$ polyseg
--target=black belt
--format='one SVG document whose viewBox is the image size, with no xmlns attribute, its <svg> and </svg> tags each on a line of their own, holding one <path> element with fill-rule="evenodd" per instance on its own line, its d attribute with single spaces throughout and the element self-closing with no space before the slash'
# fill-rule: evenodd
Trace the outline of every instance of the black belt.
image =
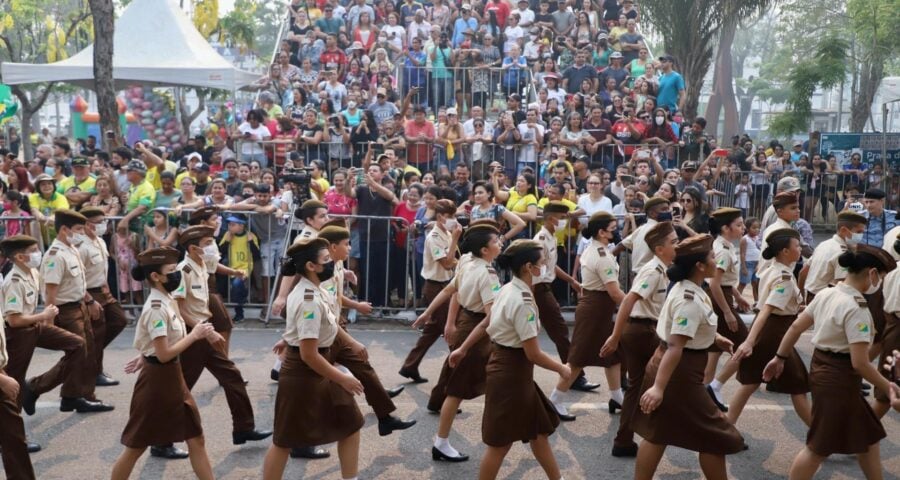
<svg viewBox="0 0 900 480">
<path fill-rule="evenodd" d="M 425 279 L 425 282 L 428 283 L 435 284 L 443 286 L 446 286 L 450 282 L 449 280 L 445 281 L 438 281 L 429 279 Z"/>
<path fill-rule="evenodd" d="M 173 363 L 177 363 L 179 360 L 177 356 L 168 362 L 162 362 L 155 356 L 144 356 L 144 361 L 151 364 L 157 365 L 161 365 Z"/>
<path fill-rule="evenodd" d="M 88 288 L 87 291 L 90 293 L 103 293 L 103 286 L 99 286 L 101 287 Z"/>
<path fill-rule="evenodd" d="M 815 348 L 816 351 L 827 355 L 844 359 L 848 359 L 852 356 L 848 353 L 836 352 Z"/>
<path fill-rule="evenodd" d="M 493 341 L 491 343 L 495 346 L 502 349 L 511 350 L 523 350 L 523 348 L 521 347 L 512 347 L 503 345 Z"/>
<path fill-rule="evenodd" d="M 463 307 L 460 307 L 460 310 L 472 316 L 482 316 L 486 315 L 485 312 L 478 312 L 467 309 Z"/>
<path fill-rule="evenodd" d="M 80 306 L 84 303 L 83 300 L 82 301 L 70 302 L 58 305 L 58 308 L 62 309 L 63 308 L 71 308 L 76 306 Z"/>
<path fill-rule="evenodd" d="M 299 346 L 287 345 L 288 349 L 292 350 L 291 351 L 299 353 L 300 349 Z M 329 351 L 331 347 L 321 347 L 323 348 L 318 348 L 318 352 L 320 353 L 324 353 Z"/>
<path fill-rule="evenodd" d="M 631 323 L 653 326 L 657 325 L 657 320 L 649 318 L 643 317 L 629 317 L 628 320 Z"/>
</svg>

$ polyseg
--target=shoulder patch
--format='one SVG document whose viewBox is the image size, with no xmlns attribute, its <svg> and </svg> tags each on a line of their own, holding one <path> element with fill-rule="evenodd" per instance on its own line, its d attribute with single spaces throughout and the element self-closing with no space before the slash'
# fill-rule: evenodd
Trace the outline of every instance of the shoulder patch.
<svg viewBox="0 0 900 480">
<path fill-rule="evenodd" d="M 11 279 L 13 282 L 17 282 L 21 281 L 24 282 L 25 280 L 24 278 L 17 274 L 13 274 L 11 278 Z"/>
<path fill-rule="evenodd" d="M 694 300 L 695 296 L 695 294 L 693 291 L 689 290 L 685 290 L 684 295 L 684 299 L 689 300 Z"/>
<path fill-rule="evenodd" d="M 862 308 L 868 308 L 868 304 L 866 300 L 864 298 L 860 297 L 854 297 L 856 301 L 858 306 Z"/>
<path fill-rule="evenodd" d="M 524 291 L 523 290 L 522 295 L 523 299 L 530 300 L 534 299 L 533 298 L 532 294 L 530 292 Z"/>
<path fill-rule="evenodd" d="M 782 272 L 781 279 L 782 280 L 791 280 L 793 277 L 794 276 L 790 273 L 786 272 Z"/>
<path fill-rule="evenodd" d="M 495 275 L 497 274 L 496 270 L 491 266 L 487 266 L 487 269 L 490 274 Z"/>
<path fill-rule="evenodd" d="M 305 231 L 303 232 L 302 232 L 301 236 L 305 238 L 311 236 L 311 232 L 309 231 Z"/>
<path fill-rule="evenodd" d="M 661 265 L 657 265 L 656 268 L 657 271 L 662 274 L 665 275 L 666 271 L 664 267 Z"/>
<path fill-rule="evenodd" d="M 191 266 L 186 264 L 183 268 L 183 270 L 184 272 L 189 274 L 192 273 L 192 269 Z"/>
<path fill-rule="evenodd" d="M 53 256 L 57 254 L 58 250 L 58 248 L 54 247 L 55 248 L 51 248 L 48 252 L 48 255 Z"/>
<path fill-rule="evenodd" d="M 722 245 L 724 249 L 729 250 L 732 248 L 730 242 L 724 242 Z"/>
<path fill-rule="evenodd" d="M 603 247 L 599 247 L 597 248 L 598 254 L 599 256 L 603 257 L 607 256 L 607 250 Z"/>
<path fill-rule="evenodd" d="M 156 309 L 161 309 L 162 307 L 162 301 L 160 300 L 152 300 L 151 303 L 151 308 Z"/>
<path fill-rule="evenodd" d="M 304 292 L 304 301 L 312 301 L 315 299 L 315 295 L 313 291 L 309 290 L 308 290 Z"/>
</svg>

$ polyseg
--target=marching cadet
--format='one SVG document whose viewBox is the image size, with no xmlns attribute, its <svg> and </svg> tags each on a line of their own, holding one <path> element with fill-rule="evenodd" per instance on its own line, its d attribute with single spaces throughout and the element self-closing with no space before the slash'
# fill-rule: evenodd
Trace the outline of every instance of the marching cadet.
<svg viewBox="0 0 900 480">
<path fill-rule="evenodd" d="M 829 286 L 833 286 L 846 277 L 846 270 L 839 266 L 837 261 L 838 257 L 850 247 L 862 243 L 867 221 L 866 216 L 850 211 L 843 211 L 837 215 L 837 232 L 830 238 L 818 244 L 809 260 L 801 273 L 801 278 L 805 279 L 804 286 L 806 293 L 806 304 L 810 303 L 818 293 Z"/>
<path fill-rule="evenodd" d="M 208 247 L 203 256 L 203 261 L 208 273 L 207 282 L 207 288 L 209 292 L 208 307 L 211 314 L 210 320 L 216 331 L 224 340 L 224 354 L 228 356 L 230 345 L 230 338 L 233 327 L 233 321 L 224 304 L 224 300 L 217 290 L 216 274 L 240 278 L 245 278 L 246 274 L 241 270 L 233 269 L 219 263 L 222 258 L 217 246 L 215 249 Z M 191 213 L 189 224 L 193 226 L 200 225 L 210 227 L 215 231 L 219 226 L 219 217 L 217 207 L 207 206 L 198 209 Z"/>
<path fill-rule="evenodd" d="M 777 217 L 774 222 L 763 230 L 761 246 L 761 251 L 767 247 L 767 237 L 773 231 L 785 228 L 793 228 L 792 223 L 796 221 L 800 218 L 800 209 L 798 196 L 794 193 L 783 192 L 778 194 L 774 197 L 773 204 Z M 761 258 L 757 266 L 757 273 L 761 277 L 763 271 L 770 266 L 773 260 Z M 790 265 L 791 269 L 796 265 Z"/>
<path fill-rule="evenodd" d="M 763 376 L 766 381 L 779 377 L 784 369 L 784 364 L 803 332 L 814 326 L 812 342 L 815 348 L 810 365 L 809 383 L 813 406 L 810 426 L 805 446 L 795 457 L 790 469 L 790 479 L 812 479 L 823 461 L 832 454 L 855 454 L 865 478 L 881 478 L 883 466 L 880 457 L 879 441 L 887 436 L 884 428 L 869 404 L 859 392 L 862 378 L 882 391 L 888 391 L 891 383 L 869 362 L 869 349 L 874 334 L 872 318 L 863 294 L 876 289 L 882 282 L 882 276 L 896 268 L 896 263 L 890 255 L 880 248 L 861 244 L 841 254 L 838 261 L 840 266 L 848 269 L 847 278 L 836 286 L 825 289 L 810 303 L 788 330 L 774 356 L 765 368 Z"/>
<path fill-rule="evenodd" d="M 713 306 L 718 319 L 718 333 L 731 341 L 736 348 L 746 339 L 748 331 L 737 310 L 750 311 L 750 304 L 740 295 L 735 295 L 740 275 L 740 259 L 738 249 L 735 245 L 743 236 L 744 222 L 739 209 L 724 207 L 713 212 L 710 218 L 710 231 L 715 233 L 716 237 L 713 245 L 716 263 L 715 274 L 709 280 L 707 292 L 713 301 Z M 721 396 L 721 388 L 737 371 L 738 363 L 732 359 L 725 364 L 717 376 L 716 371 L 721 353 L 714 346 L 710 349 L 704 381 L 707 385 L 707 390 L 720 410 L 727 412 L 728 408 Z"/>
<path fill-rule="evenodd" d="M 752 325 L 748 336 L 735 352 L 734 359 L 740 364 L 737 377 L 741 385 L 732 398 L 732 404 L 727 416 L 732 425 L 736 423 L 746 403 L 762 382 L 765 365 L 776 351 L 784 335 L 796 319 L 802 305 L 802 294 L 790 266 L 798 261 L 801 255 L 800 234 L 789 227 L 771 232 L 768 239 L 768 246 L 762 252 L 762 258 L 774 259 L 774 263 L 761 275 L 759 290 L 759 311 Z M 807 370 L 796 349 L 792 349 L 785 362 L 784 374 L 768 383 L 767 391 L 790 394 L 795 411 L 807 426 L 810 421 L 810 403 L 806 395 L 809 391 Z"/>
<path fill-rule="evenodd" d="M 33 480 L 35 476 L 30 459 L 26 440 L 23 420 L 20 414 L 18 399 L 19 395 L 19 383 L 13 377 L 6 374 L 4 369 L 7 365 L 9 358 L 7 347 L 7 342 L 4 329 L 0 329 L 0 426 L 0 454 L 7 479 Z"/>
<path fill-rule="evenodd" d="M 352 374 L 344 373 L 335 366 L 332 349 L 336 338 L 342 337 L 347 344 L 356 344 L 338 325 L 332 303 L 320 283 L 331 278 L 334 272 L 334 262 L 330 257 L 327 240 L 312 239 L 293 244 L 287 251 L 287 258 L 283 268 L 285 276 L 297 276 L 299 280 L 287 300 L 286 326 L 283 338 L 286 344 L 284 350 L 285 358 L 278 381 L 274 419 L 275 431 L 273 442 L 266 455 L 263 468 L 263 479 L 282 479 L 290 449 L 338 442 L 338 453 L 342 479 L 355 479 L 358 473 L 360 429 L 365 422 L 353 396 L 363 394 L 363 385 Z"/>
<path fill-rule="evenodd" d="M 539 310 L 534 302 L 532 277 L 539 276 L 543 265 L 547 265 L 543 245 L 533 240 L 515 240 L 497 259 L 498 266 L 512 274 L 512 280 L 502 287 L 496 298 L 490 315 L 481 322 L 467 339 L 462 349 L 451 354 L 455 361 L 461 360 L 469 346 L 479 342 L 486 332 L 492 342 L 490 357 L 486 367 L 487 383 L 485 394 L 485 406 L 482 423 L 482 440 L 488 446 L 480 467 L 479 480 L 496 479 L 506 455 L 514 442 L 529 443 L 535 457 L 550 480 L 562 478 L 548 439 L 560 423 L 555 408 L 534 382 L 533 370 L 535 365 L 559 374 L 561 383 L 570 383 L 573 372 L 569 367 L 553 359 L 541 350 L 537 337 L 540 327 Z"/>
<path fill-rule="evenodd" d="M 93 299 L 87 291 L 84 268 L 77 247 L 87 239 L 85 232 L 86 217 L 76 212 L 62 208 L 55 212 L 55 227 L 58 235 L 42 259 L 40 273 L 43 295 L 46 305 L 56 305 L 59 310 L 55 321 L 56 325 L 76 335 L 84 341 L 83 354 L 74 354 L 69 362 L 65 357 L 47 374 L 27 382 L 24 387 L 23 405 L 27 412 L 32 411 L 39 395 L 51 390 L 62 382 L 60 410 L 66 412 L 74 410 L 79 413 L 111 411 L 115 408 L 94 398 L 97 374 L 95 344 L 91 326 L 92 320 L 102 314 L 100 304 Z"/>
<path fill-rule="evenodd" d="M 632 274 L 636 274 L 646 263 L 652 260 L 654 253 L 645 240 L 647 233 L 658 223 L 672 220 L 669 200 L 659 197 L 652 197 L 644 203 L 644 211 L 648 220 L 620 242 L 614 249 L 612 253 L 612 257 L 617 257 L 626 249 L 631 250 L 631 261 L 630 266 Z"/>
<path fill-rule="evenodd" d="M 427 235 L 425 241 L 421 274 L 425 281 L 422 291 L 423 302 L 427 306 L 449 284 L 457 264 L 456 254 L 458 242 L 463 230 L 455 218 L 456 206 L 451 200 L 443 199 L 437 201 L 435 207 L 435 225 Z M 428 350 L 443 333 L 446 325 L 449 304 L 444 303 L 425 323 L 421 334 L 416 344 L 407 356 L 398 374 L 410 379 L 415 383 L 423 383 L 428 381 L 419 374 L 419 366 Z M 417 328 L 421 325 L 414 322 L 412 327 Z"/>
<path fill-rule="evenodd" d="M 102 237 L 106 232 L 107 225 L 104 211 L 96 207 L 87 207 L 82 209 L 80 213 L 88 219 L 85 228 L 87 239 L 80 244 L 78 248 L 84 268 L 87 289 L 92 298 L 102 306 L 102 314 L 91 321 L 94 336 L 95 352 L 98 374 L 96 380 L 96 386 L 112 386 L 120 384 L 103 372 L 103 353 L 106 347 L 120 334 L 127 324 L 124 312 L 120 305 L 110 292 L 108 281 L 109 253 L 105 242 Z"/>
<path fill-rule="evenodd" d="M 558 277 L 570 285 L 572 289 L 580 295 L 583 287 L 572 277 L 556 264 L 558 252 L 555 232 L 566 229 L 569 207 L 560 201 L 550 201 L 543 208 L 543 225 L 533 239 L 541 244 L 544 248 L 544 255 L 547 261 L 540 274 L 534 278 L 534 297 L 541 314 L 543 328 L 556 346 L 559 357 L 563 363 L 568 362 L 570 344 L 567 326 L 559 305 L 553 293 L 552 283 Z M 581 391 L 588 392 L 597 389 L 600 385 L 596 383 L 589 383 L 582 370 L 570 388 Z"/>
<path fill-rule="evenodd" d="M 894 352 L 900 350 L 900 269 L 896 269 L 887 274 L 883 283 L 884 300 L 883 311 L 885 323 L 883 329 L 876 335 L 871 353 L 877 354 L 880 350 L 879 370 L 882 375 L 890 379 L 890 372 L 884 368 Z M 879 418 L 884 416 L 891 407 L 888 392 L 877 388 L 874 395 L 875 401 L 873 408 Z M 896 239 L 890 250 L 896 255 L 900 255 L 900 239 Z"/>
<path fill-rule="evenodd" d="M 884 237 L 884 243 L 882 249 L 890 253 L 895 260 L 900 261 L 900 252 L 896 252 L 893 247 L 897 239 L 900 238 L 900 225 L 897 226 L 887 232 Z"/>
<path fill-rule="evenodd" d="M 647 367 L 643 393 L 633 419 L 634 430 L 644 438 L 637 455 L 635 470 L 635 480 L 652 479 L 667 446 L 674 446 L 698 452 L 701 468 L 705 477 L 712 480 L 723 480 L 727 478 L 725 455 L 742 451 L 743 439 L 733 425 L 728 422 L 708 394 L 702 379 L 707 361 L 707 350 L 714 342 L 723 351 L 730 351 L 731 341 L 717 333 L 717 320 L 710 300 L 700 286 L 705 279 L 714 275 L 715 266 L 712 236 L 704 234 L 687 238 L 677 245 L 675 262 L 668 270 L 668 278 L 675 282 L 661 310 L 657 331 L 660 341 L 659 347 Z"/>
<path fill-rule="evenodd" d="M 206 337 L 209 341 L 193 343 L 180 354 L 182 374 L 189 390 L 193 388 L 205 368 L 209 371 L 223 388 L 232 417 L 233 427 L 233 444 L 238 445 L 267 438 L 273 432 L 256 430 L 252 408 L 241 373 L 224 352 L 224 339 L 217 332 Z M 186 229 L 179 235 L 179 244 L 185 249 L 185 258 L 178 265 L 178 270 L 181 274 L 181 283 L 172 295 L 178 304 L 179 310 L 189 330 L 200 324 L 212 321 L 209 305 L 207 259 L 214 258 L 213 249 L 218 253 L 214 237 L 214 228 L 207 226 L 197 225 Z M 185 452 L 170 445 L 159 444 L 151 448 L 151 455 L 166 458 L 185 458 Z"/>
<path fill-rule="evenodd" d="M 179 252 L 171 247 L 148 249 L 138 255 L 138 265 L 132 268 L 133 279 L 149 284 L 150 292 L 136 323 L 134 345 L 141 355 L 126 366 L 126 372 L 140 371 L 133 393 L 128 422 L 121 437 L 121 443 L 126 447 L 113 466 L 111 478 L 125 480 L 130 476 L 136 462 L 148 446 L 169 442 L 186 441 L 195 475 L 201 479 L 214 479 L 211 465 L 206 450 L 199 411 L 186 383 L 179 362 L 179 356 L 195 343 L 206 343 L 211 336 L 216 334 L 210 322 L 197 324 L 188 334 L 185 322 L 174 302 L 172 293 L 181 283 L 181 272 L 176 269 Z"/>
<path fill-rule="evenodd" d="M 562 420 L 574 419 L 562 404 L 562 397 L 569 389 L 571 381 L 587 366 L 599 366 L 604 368 L 611 395 L 608 405 L 611 414 L 622 408 L 624 398 L 621 386 L 621 354 L 617 351 L 606 357 L 599 356 L 604 344 L 611 335 L 614 327 L 613 313 L 625 296 L 619 285 L 619 264 L 609 251 L 609 247 L 618 227 L 616 219 L 612 214 L 603 211 L 593 214 L 582 232 L 582 236 L 592 241 L 581 256 L 581 272 L 584 291 L 575 310 L 575 323 L 568 363 L 573 375 L 569 377 L 561 377 L 550 398 Z"/>
<path fill-rule="evenodd" d="M 440 412 L 438 430 L 432 450 L 432 458 L 436 461 L 463 462 L 468 460 L 469 456 L 459 452 L 449 443 L 449 435 L 461 401 L 476 398 L 485 393 L 486 383 L 485 365 L 490 355 L 490 344 L 487 338 L 475 339 L 463 348 L 464 343 L 479 323 L 490 314 L 493 303 L 500 288 L 500 280 L 491 264 L 501 252 L 498 228 L 487 224 L 469 226 L 464 235 L 460 247 L 462 254 L 471 253 L 469 259 L 460 262 L 455 275 L 450 284 L 442 290 L 417 321 L 426 322 L 437 308 L 457 293 L 460 309 L 453 335 L 448 341 L 451 351 L 459 348 L 463 358 L 453 364 L 449 356 L 445 359 L 438 382 L 432 390 L 427 409 Z"/>
<path fill-rule="evenodd" d="M 39 282 L 36 268 L 40 266 L 42 257 L 37 240 L 29 236 L 19 235 L 6 238 L 0 244 L 4 256 L 12 262 L 13 268 L 2 281 L 3 309 L 7 346 L 8 362 L 5 368 L 6 374 L 16 380 L 19 385 L 19 397 L 15 400 L 21 409 L 26 381 L 25 377 L 36 347 L 61 351 L 66 353 L 61 364 L 64 371 L 63 376 L 70 374 L 68 367 L 72 365 L 72 356 L 84 354 L 84 341 L 76 335 L 53 325 L 53 319 L 58 315 L 58 308 L 54 305 L 47 305 L 40 314 L 34 313 L 39 301 Z M 40 451 L 40 444 L 28 443 L 29 454 Z M 28 412 L 29 416 L 34 414 L 34 404 L 30 403 Z M 53 371 L 43 375 L 54 375 Z"/>
<path fill-rule="evenodd" d="M 653 258 L 642 266 L 620 306 L 616 318 L 613 332 L 601 348 L 600 356 L 605 358 L 615 355 L 621 340 L 623 351 L 623 356 L 629 382 L 625 392 L 619 427 L 611 449 L 614 457 L 633 457 L 637 455 L 638 447 L 634 440 L 631 418 L 638 407 L 645 368 L 660 344 L 656 329 L 660 311 L 665 300 L 669 281 L 666 270 L 676 257 L 675 248 L 678 238 L 671 221 L 659 222 L 646 232 L 644 241 L 654 254 Z"/>
</svg>

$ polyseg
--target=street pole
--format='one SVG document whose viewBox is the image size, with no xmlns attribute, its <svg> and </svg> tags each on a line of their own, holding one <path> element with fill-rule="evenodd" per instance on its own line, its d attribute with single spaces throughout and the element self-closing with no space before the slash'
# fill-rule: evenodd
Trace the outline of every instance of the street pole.
<svg viewBox="0 0 900 480">
<path fill-rule="evenodd" d="M 887 135 L 888 113 L 889 112 L 888 105 L 895 103 L 900 103 L 900 98 L 898 98 L 882 103 L 882 121 L 883 125 L 882 132 L 882 147 L 881 151 L 883 166 L 883 171 L 885 175 L 889 172 L 886 152 Z"/>
</svg>

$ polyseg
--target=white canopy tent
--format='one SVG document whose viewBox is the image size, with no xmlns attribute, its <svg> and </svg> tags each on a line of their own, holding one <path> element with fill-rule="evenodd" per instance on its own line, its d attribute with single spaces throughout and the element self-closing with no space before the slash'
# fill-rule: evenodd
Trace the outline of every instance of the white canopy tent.
<svg viewBox="0 0 900 480">
<path fill-rule="evenodd" d="M 186 15 L 173 0 L 134 0 L 116 21 L 114 43 L 113 76 L 118 90 L 137 84 L 148 86 L 187 86 L 235 90 L 247 85 L 258 79 L 261 75 L 236 68 L 216 51 L 200 34 Z M 11 85 L 46 82 L 66 82 L 86 88 L 93 88 L 93 45 L 65 60 L 49 64 L 3 63 L 0 67 L 3 83 Z"/>
</svg>

